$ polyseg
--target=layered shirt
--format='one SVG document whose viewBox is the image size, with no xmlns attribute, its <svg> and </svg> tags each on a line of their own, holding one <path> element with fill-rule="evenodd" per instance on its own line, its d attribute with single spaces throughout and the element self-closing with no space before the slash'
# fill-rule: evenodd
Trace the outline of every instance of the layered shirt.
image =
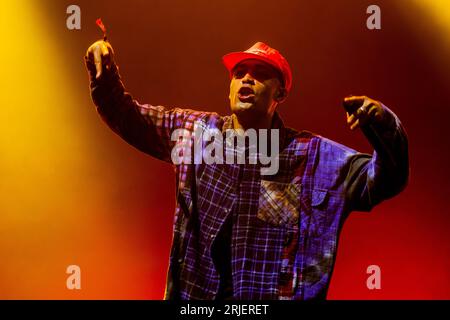
<svg viewBox="0 0 450 320">
<path fill-rule="evenodd" d="M 350 211 L 370 211 L 375 205 L 399 193 L 407 183 L 409 171 L 407 137 L 399 120 L 391 110 L 384 106 L 384 118 L 363 130 L 374 147 L 373 155 L 361 153 L 309 131 L 298 131 L 285 126 L 276 112 L 271 127 L 279 132 L 278 168 L 275 174 L 264 174 L 261 163 L 210 163 L 191 161 L 173 163 L 174 148 L 183 141 L 173 138 L 174 130 L 182 129 L 191 134 L 200 128 L 224 134 L 233 127 L 233 115 L 222 116 L 216 113 L 138 103 L 127 91 L 120 78 L 117 65 L 113 66 L 98 79 L 91 77 L 91 93 L 98 112 L 111 129 L 136 148 L 158 159 L 172 164 L 176 175 L 176 202 L 172 242 L 165 294 L 165 299 L 219 299 L 220 287 L 227 281 L 228 297 L 234 299 L 304 299 L 325 298 L 335 261 L 339 233 Z M 224 241 L 221 232 L 226 222 L 229 227 L 225 237 L 229 253 L 225 256 L 228 261 L 227 266 L 218 266 L 214 256 L 222 253 L 214 251 Z M 194 141 L 189 137 L 186 146 L 192 150 L 190 159 L 194 160 Z"/>
</svg>

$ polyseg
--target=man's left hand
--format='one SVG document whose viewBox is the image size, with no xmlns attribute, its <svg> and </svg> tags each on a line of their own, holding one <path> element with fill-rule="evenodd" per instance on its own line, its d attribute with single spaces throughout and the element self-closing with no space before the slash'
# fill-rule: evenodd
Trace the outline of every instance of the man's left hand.
<svg viewBox="0 0 450 320">
<path fill-rule="evenodd" d="M 385 111 L 382 106 L 380 102 L 365 96 L 352 96 L 344 98 L 344 102 L 347 104 L 362 105 L 358 109 L 351 114 L 347 110 L 347 123 L 352 131 L 361 126 L 365 126 L 374 122 L 382 121 Z"/>
</svg>

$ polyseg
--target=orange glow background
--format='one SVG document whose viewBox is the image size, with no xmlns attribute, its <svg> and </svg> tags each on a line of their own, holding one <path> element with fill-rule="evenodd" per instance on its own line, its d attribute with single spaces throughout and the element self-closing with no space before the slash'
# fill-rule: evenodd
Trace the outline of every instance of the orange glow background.
<svg viewBox="0 0 450 320">
<path fill-rule="evenodd" d="M 101 16 L 107 28 L 125 84 L 134 97 L 141 102 L 171 106 L 183 106 L 227 114 L 229 79 L 220 59 L 223 54 L 248 48 L 256 41 L 263 41 L 280 50 L 290 62 L 294 76 L 293 92 L 279 110 L 288 127 L 310 130 L 364 152 L 370 152 L 370 147 L 360 133 L 352 133 L 346 127 L 340 100 L 348 94 L 364 94 L 382 101 L 398 114 L 409 133 L 412 173 L 410 185 L 400 196 L 379 206 L 370 214 L 352 213 L 342 232 L 328 299 L 450 299 L 449 179 L 450 53 L 450 5 L 444 0 L 377 0 L 382 12 L 382 30 L 369 31 L 366 27 L 366 9 L 373 1 L 348 0 L 338 1 L 177 0 L 79 1 L 18 0 L 4 2 L 0 11 L 1 67 L 0 91 L 0 299 L 162 299 L 171 240 L 174 203 L 174 175 L 171 167 L 133 149 L 107 128 L 96 113 L 90 98 L 83 56 L 88 46 L 102 35 L 94 21 Z M 372 264 L 380 265 L 382 274 L 382 290 L 366 289 L 366 267 Z M 71 4 L 80 5 L 82 29 L 71 31 L 66 28 L 66 8 Z M 81 290 L 67 290 L 65 269 L 73 263 L 81 267 Z"/>
</svg>

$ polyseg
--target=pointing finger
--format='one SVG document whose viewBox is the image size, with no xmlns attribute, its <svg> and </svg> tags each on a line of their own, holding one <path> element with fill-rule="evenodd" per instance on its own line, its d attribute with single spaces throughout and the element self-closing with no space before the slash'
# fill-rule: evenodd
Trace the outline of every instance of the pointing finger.
<svg viewBox="0 0 450 320">
<path fill-rule="evenodd" d="M 102 63 L 101 50 L 98 45 L 97 48 L 96 46 L 93 53 L 94 55 L 94 61 L 97 73 L 96 75 L 96 79 L 97 79 L 101 76 L 102 72 Z"/>
<path fill-rule="evenodd" d="M 344 102 L 360 103 L 361 104 L 363 103 L 366 97 L 364 96 L 349 96 L 344 98 Z"/>
</svg>

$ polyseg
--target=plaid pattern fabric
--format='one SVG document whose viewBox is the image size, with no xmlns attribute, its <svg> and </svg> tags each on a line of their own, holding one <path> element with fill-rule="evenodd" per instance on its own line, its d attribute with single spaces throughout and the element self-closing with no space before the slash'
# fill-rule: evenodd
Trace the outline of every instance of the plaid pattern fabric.
<svg viewBox="0 0 450 320">
<path fill-rule="evenodd" d="M 279 170 L 276 175 L 262 176 L 260 164 L 181 164 L 175 166 L 177 195 L 172 244 L 165 297 L 167 299 L 215 299 L 219 286 L 219 277 L 211 256 L 212 245 L 225 220 L 230 216 L 233 224 L 231 239 L 232 251 L 231 256 L 233 299 L 302 299 L 325 298 L 335 258 L 338 233 L 344 220 L 352 210 L 369 211 L 374 205 L 400 192 L 407 183 L 409 171 L 406 135 L 397 117 L 386 107 L 386 119 L 375 126 L 376 137 L 381 141 L 373 155 L 362 154 L 332 141 L 306 131 L 299 132 L 284 126 L 277 113 L 274 118 L 273 127 L 280 130 Z M 133 146 L 159 159 L 171 163 L 171 152 L 176 143 L 169 138 L 174 129 L 183 128 L 193 133 L 197 126 L 224 131 L 232 128 L 232 116 L 221 116 L 215 113 L 140 104 L 126 92 L 120 79 L 117 67 L 113 66 L 100 80 L 91 79 L 92 97 L 101 116 L 112 129 Z"/>
</svg>

